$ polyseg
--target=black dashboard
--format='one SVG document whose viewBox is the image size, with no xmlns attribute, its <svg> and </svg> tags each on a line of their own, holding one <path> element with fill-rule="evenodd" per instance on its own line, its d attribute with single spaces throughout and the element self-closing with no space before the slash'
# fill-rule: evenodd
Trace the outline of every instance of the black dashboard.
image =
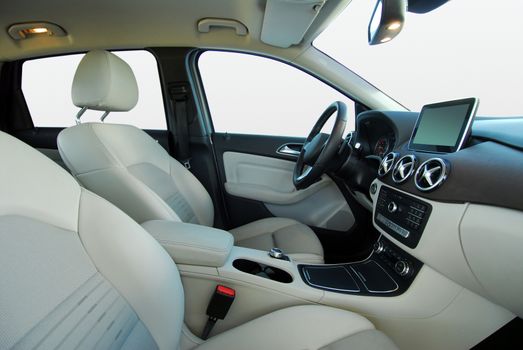
<svg viewBox="0 0 523 350">
<path fill-rule="evenodd" d="M 392 166 L 405 156 L 413 157 L 415 170 L 407 178 L 397 182 L 392 176 L 392 171 L 381 176 L 380 180 L 387 185 L 420 197 L 443 202 L 484 204 L 523 210 L 523 202 L 520 197 L 523 192 L 523 181 L 519 180 L 523 177 L 523 118 L 477 118 L 472 127 L 472 134 L 467 144 L 459 152 L 442 154 L 409 150 L 408 143 L 419 113 L 412 112 L 366 111 L 357 116 L 355 142 L 361 144 L 361 157 L 381 157 L 393 151 L 395 157 Z M 434 158 L 442 159 L 446 173 L 444 184 L 429 191 L 421 190 L 416 184 L 415 175 L 416 169 L 425 162 Z"/>
</svg>

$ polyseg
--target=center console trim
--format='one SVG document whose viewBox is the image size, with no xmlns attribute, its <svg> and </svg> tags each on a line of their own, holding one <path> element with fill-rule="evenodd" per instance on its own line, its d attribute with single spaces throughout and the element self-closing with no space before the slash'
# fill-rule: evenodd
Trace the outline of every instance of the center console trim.
<svg viewBox="0 0 523 350">
<path fill-rule="evenodd" d="M 391 293 L 394 292 L 399 289 L 399 286 L 392 276 L 378 263 L 372 260 L 370 260 L 362 263 L 362 264 L 366 264 L 374 262 L 377 266 L 381 269 L 389 276 L 396 286 L 395 288 L 390 290 L 378 291 L 370 289 L 365 282 L 366 280 L 364 277 L 351 266 L 349 266 L 351 270 L 355 273 L 364 285 L 367 290 L 372 293 L 381 294 Z"/>
<path fill-rule="evenodd" d="M 357 289 L 342 289 L 329 287 L 318 285 L 312 282 L 309 274 L 307 270 L 301 270 L 302 275 L 306 283 L 311 286 L 316 288 L 338 292 L 351 293 L 357 293 L 361 291 L 361 290 L 358 286 Z M 353 277 L 347 269 L 347 267 L 343 265 L 339 265 L 341 266 L 333 266 L 330 268 L 336 268 L 343 269 L 351 279 L 354 283 L 357 286 L 356 282 Z M 308 269 L 321 269 L 325 267 L 313 266 L 309 266 Z"/>
</svg>

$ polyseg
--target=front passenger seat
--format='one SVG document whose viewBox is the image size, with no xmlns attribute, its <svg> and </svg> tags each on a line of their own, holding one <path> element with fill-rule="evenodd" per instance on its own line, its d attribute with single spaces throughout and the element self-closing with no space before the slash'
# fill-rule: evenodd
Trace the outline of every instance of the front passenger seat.
<svg viewBox="0 0 523 350">
<path fill-rule="evenodd" d="M 214 208 L 211 198 L 200 182 L 179 162 L 170 156 L 158 143 L 142 130 L 130 125 L 94 123 L 85 123 L 63 130 L 58 137 L 58 148 L 65 163 L 72 173 L 83 186 L 107 199 L 124 211 L 139 223 L 156 219 L 171 220 L 212 226 L 214 221 Z M 83 109 L 90 109 L 108 112 L 131 110 L 138 102 L 138 87 L 132 70 L 126 62 L 110 52 L 97 50 L 87 53 L 81 61 L 75 75 L 72 88 L 72 98 L 75 105 Z M 315 233 L 307 226 L 292 219 L 278 218 L 266 218 L 231 230 L 236 245 L 261 250 L 268 250 L 273 247 L 280 247 L 295 260 L 304 263 L 323 263 L 323 248 Z"/>
<path fill-rule="evenodd" d="M 160 349 L 179 350 L 194 349 L 263 350 L 284 349 L 288 350 L 309 349 L 396 349 L 391 341 L 362 316 L 343 310 L 321 306 L 298 306 L 281 309 L 222 333 L 205 342 L 195 337 L 186 328 L 182 334 L 184 318 L 184 292 L 177 266 L 163 248 L 139 225 L 112 204 L 83 188 L 63 169 L 40 153 L 7 134 L 0 132 L 0 272 L 0 349 Z"/>
</svg>

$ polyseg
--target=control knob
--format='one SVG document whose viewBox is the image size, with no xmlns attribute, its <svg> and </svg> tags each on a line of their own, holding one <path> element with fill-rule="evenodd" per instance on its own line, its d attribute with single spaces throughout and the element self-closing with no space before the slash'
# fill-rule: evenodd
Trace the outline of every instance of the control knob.
<svg viewBox="0 0 523 350">
<path fill-rule="evenodd" d="M 390 213 L 393 213 L 397 211 L 398 209 L 398 207 L 396 203 L 392 201 L 388 204 L 388 207 L 387 208 Z"/>
<path fill-rule="evenodd" d="M 374 245 L 373 247 L 374 251 L 376 254 L 380 254 L 384 251 L 385 247 L 382 241 L 377 241 Z"/>
<path fill-rule="evenodd" d="M 400 260 L 396 262 L 394 266 L 395 271 L 401 276 L 408 276 L 411 271 L 411 267 L 408 261 Z"/>
<path fill-rule="evenodd" d="M 275 259 L 282 260 L 290 261 L 290 259 L 281 249 L 277 248 L 271 248 L 268 254 L 270 257 Z"/>
</svg>

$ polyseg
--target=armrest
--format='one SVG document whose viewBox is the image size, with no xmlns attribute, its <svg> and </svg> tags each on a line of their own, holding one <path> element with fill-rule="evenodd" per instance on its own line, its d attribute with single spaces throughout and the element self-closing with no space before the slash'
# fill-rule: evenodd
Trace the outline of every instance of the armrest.
<svg viewBox="0 0 523 350">
<path fill-rule="evenodd" d="M 173 259 L 176 263 L 190 265 L 220 267 L 224 265 L 230 253 L 234 243 L 233 237 L 229 232 L 204 226 L 164 220 L 152 220 L 143 223 L 142 227 L 147 231 L 160 243 Z"/>
</svg>

